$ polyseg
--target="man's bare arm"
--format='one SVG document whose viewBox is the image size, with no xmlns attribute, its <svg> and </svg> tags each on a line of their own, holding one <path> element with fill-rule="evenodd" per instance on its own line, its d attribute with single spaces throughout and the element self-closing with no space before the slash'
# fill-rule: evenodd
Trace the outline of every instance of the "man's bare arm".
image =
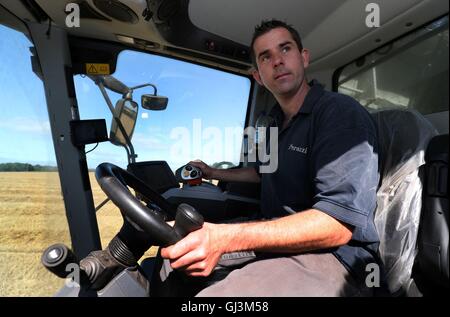
<svg viewBox="0 0 450 317">
<path fill-rule="evenodd" d="M 229 252 L 247 250 L 253 250 L 283 253 L 296 253 L 336 247 L 348 243 L 352 236 L 352 226 L 345 224 L 326 214 L 318 210 L 310 209 L 290 216 L 284 217 L 275 220 L 238 224 L 224 225 L 216 231 L 224 235 L 223 240 L 226 240 L 228 245 L 224 247 L 225 252 Z"/>
<path fill-rule="evenodd" d="M 229 182 L 229 181 L 238 182 L 244 182 L 259 183 L 261 179 L 253 167 L 247 167 L 249 168 L 229 169 L 213 169 L 213 178 L 216 179 Z"/>
</svg>

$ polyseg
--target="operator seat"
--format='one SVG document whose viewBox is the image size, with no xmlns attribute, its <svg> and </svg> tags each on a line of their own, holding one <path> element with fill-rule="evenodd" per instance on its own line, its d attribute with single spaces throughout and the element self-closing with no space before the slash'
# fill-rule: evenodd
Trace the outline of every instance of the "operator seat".
<svg viewBox="0 0 450 317">
<path fill-rule="evenodd" d="M 449 279 L 449 206 L 448 167 L 449 145 L 449 134 L 434 137 L 429 143 L 425 157 L 425 173 L 422 210 L 418 241 L 418 250 L 416 270 L 413 271 L 418 289 L 425 295 L 434 295 L 441 296 L 445 294 L 449 295 L 450 286 Z"/>
<path fill-rule="evenodd" d="M 390 294 L 396 296 L 406 294 L 412 283 L 412 270 L 417 252 L 417 240 L 422 204 L 422 180 L 423 166 L 425 162 L 425 152 L 430 141 L 437 133 L 433 126 L 419 113 L 413 110 L 383 110 L 372 114 L 377 126 L 380 152 L 380 184 L 377 194 L 377 207 L 374 217 L 375 224 L 380 238 L 379 254 L 382 261 L 387 287 Z"/>
</svg>

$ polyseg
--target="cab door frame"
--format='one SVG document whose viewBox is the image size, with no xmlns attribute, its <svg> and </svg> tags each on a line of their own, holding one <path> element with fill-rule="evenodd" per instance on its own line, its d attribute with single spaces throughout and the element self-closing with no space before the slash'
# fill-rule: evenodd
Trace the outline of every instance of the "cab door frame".
<svg viewBox="0 0 450 317">
<path fill-rule="evenodd" d="M 70 124 L 71 120 L 80 120 L 74 85 L 71 58 L 67 32 L 60 28 L 32 22 L 26 23 L 34 46 L 37 60 L 34 66 L 40 74 L 44 85 L 51 132 L 55 152 L 62 192 L 73 250 L 78 259 L 85 257 L 92 251 L 101 249 L 101 243 L 90 182 L 84 146 L 78 147 L 72 144 Z"/>
</svg>

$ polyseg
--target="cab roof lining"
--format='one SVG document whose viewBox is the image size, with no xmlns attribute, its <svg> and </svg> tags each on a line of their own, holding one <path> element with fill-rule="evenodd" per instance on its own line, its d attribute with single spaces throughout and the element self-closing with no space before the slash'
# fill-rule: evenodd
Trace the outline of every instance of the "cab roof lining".
<svg viewBox="0 0 450 317">
<path fill-rule="evenodd" d="M 369 29 L 365 24 L 365 5 L 370 1 L 350 0 L 281 0 L 275 2 L 271 0 L 235 0 L 221 1 L 199 0 L 152 0 L 159 6 L 172 3 L 178 3 L 176 15 L 167 14 L 168 20 L 164 22 L 159 14 L 148 21 L 141 15 L 147 6 L 147 0 L 119 0 L 138 16 L 138 21 L 131 23 L 122 22 L 107 15 L 94 5 L 96 0 L 77 0 L 98 13 L 111 19 L 82 18 L 80 27 L 70 28 L 66 26 L 66 5 L 74 0 L 23 0 L 28 4 L 33 2 L 41 8 L 43 12 L 50 17 L 56 27 L 65 28 L 71 37 L 93 39 L 120 43 L 127 47 L 131 47 L 119 41 L 117 34 L 153 43 L 154 47 L 144 49 L 164 55 L 177 57 L 241 73 L 249 71 L 250 65 L 247 52 L 254 26 L 263 19 L 276 18 L 290 23 L 300 31 L 305 46 L 311 50 L 312 55 L 311 70 L 316 71 L 341 66 L 405 33 L 405 23 L 412 22 L 412 28 L 422 25 L 448 12 L 448 0 L 379 0 L 382 28 Z M 34 21 L 41 19 L 25 9 L 23 1 L 0 0 L 2 4 L 23 20 Z M 217 43 L 220 49 L 205 50 L 205 41 L 208 37 Z M 179 20 L 184 19 L 184 24 L 169 19 L 174 16 Z M 138 44 L 133 46 L 142 49 Z M 325 2 L 318 5 L 318 1 Z M 180 10 L 184 10 L 181 16 Z"/>
</svg>

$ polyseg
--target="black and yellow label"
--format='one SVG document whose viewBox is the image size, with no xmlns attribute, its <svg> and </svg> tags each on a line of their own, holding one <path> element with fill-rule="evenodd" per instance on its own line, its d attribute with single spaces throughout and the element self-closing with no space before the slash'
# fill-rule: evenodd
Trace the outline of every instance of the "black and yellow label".
<svg viewBox="0 0 450 317">
<path fill-rule="evenodd" d="M 110 65 L 108 64 L 90 63 L 86 63 L 86 74 L 91 75 L 109 75 L 110 73 Z"/>
</svg>

